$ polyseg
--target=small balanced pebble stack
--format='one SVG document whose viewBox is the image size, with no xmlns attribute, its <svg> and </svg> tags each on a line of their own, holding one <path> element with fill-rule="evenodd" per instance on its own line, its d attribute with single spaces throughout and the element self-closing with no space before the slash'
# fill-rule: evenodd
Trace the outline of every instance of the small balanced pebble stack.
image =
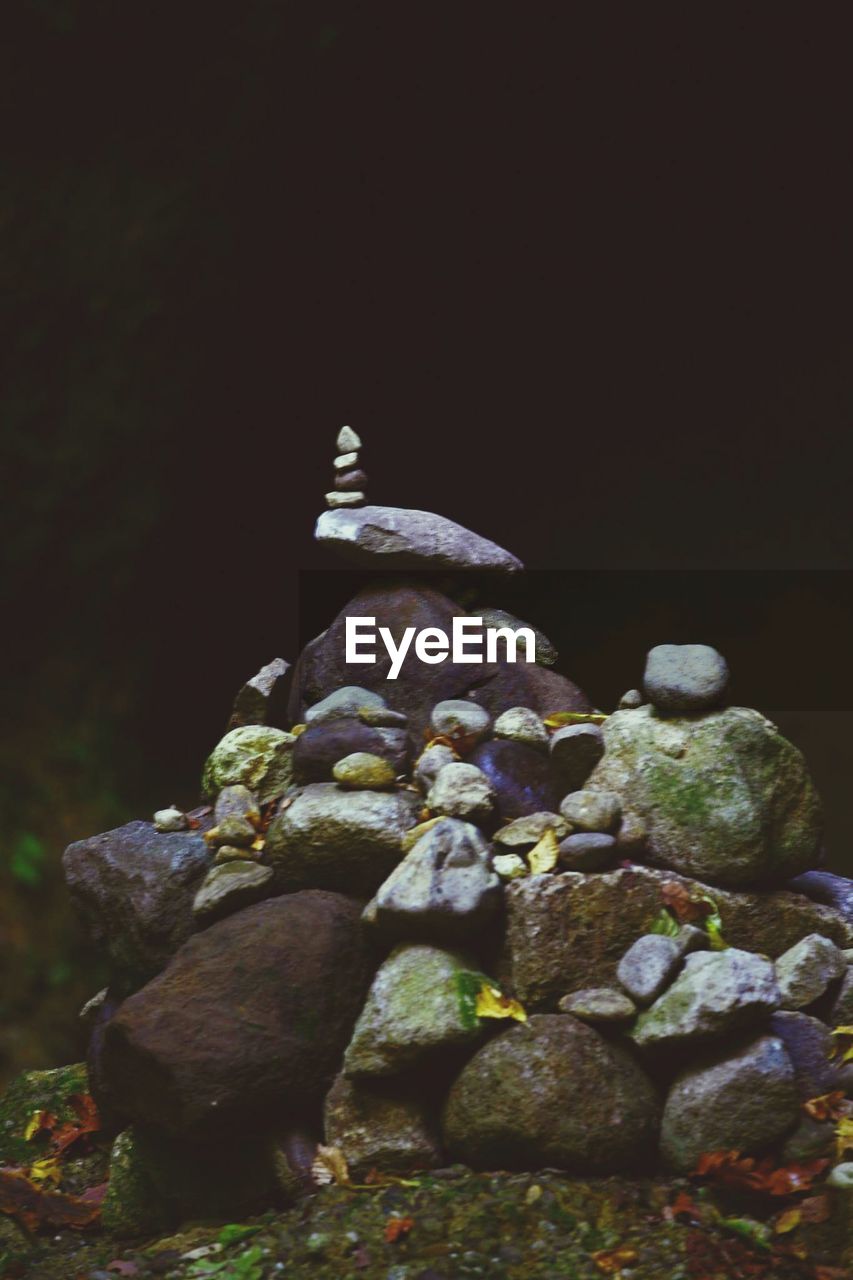
<svg viewBox="0 0 853 1280">
<path fill-rule="evenodd" d="M 359 466 L 359 452 L 362 442 L 357 433 L 350 426 L 344 425 L 339 432 L 336 441 L 338 453 L 334 461 L 335 475 L 334 490 L 326 494 L 327 506 L 331 509 L 342 507 L 356 507 L 364 505 L 367 475 Z"/>
</svg>

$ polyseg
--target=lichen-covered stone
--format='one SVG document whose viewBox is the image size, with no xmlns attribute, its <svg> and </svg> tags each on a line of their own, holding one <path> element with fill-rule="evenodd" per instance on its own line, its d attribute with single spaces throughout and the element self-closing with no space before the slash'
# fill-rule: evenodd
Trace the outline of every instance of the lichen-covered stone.
<svg viewBox="0 0 853 1280">
<path fill-rule="evenodd" d="M 388 760 L 369 752 L 357 751 L 346 755 L 335 764 L 332 773 L 333 779 L 338 785 L 348 789 L 385 789 L 394 784 L 397 774 L 395 768 Z"/>
<path fill-rule="evenodd" d="M 563 1015 L 538 1015 L 499 1034 L 476 1053 L 453 1084 L 443 1114 L 443 1138 L 451 1156 L 475 1168 L 560 1168 L 575 1172 L 607 1173 L 632 1168 L 648 1158 L 656 1138 L 660 1109 L 655 1087 L 629 1053 L 574 1017 Z"/>
<path fill-rule="evenodd" d="M 402 858 L 401 841 L 404 832 L 416 824 L 421 801 L 415 793 L 405 790 L 384 792 L 371 790 L 345 791 L 332 782 L 306 785 L 288 807 L 275 817 L 267 833 L 264 854 L 274 869 L 278 888 L 286 892 L 303 888 L 316 887 L 367 896 L 375 892 Z"/>
<path fill-rule="evenodd" d="M 495 792 L 489 779 L 476 765 L 459 761 L 447 764 L 440 770 L 427 797 L 427 804 L 431 812 L 474 822 L 483 821 L 491 815 L 495 805 Z"/>
<path fill-rule="evenodd" d="M 681 966 L 684 953 L 676 938 L 648 933 L 636 940 L 626 952 L 619 963 L 617 976 L 622 986 L 638 1004 L 647 1005 L 656 999 L 670 983 Z"/>
<path fill-rule="evenodd" d="M 351 1077 L 395 1075 L 415 1064 L 477 1042 L 483 1033 L 473 1007 L 474 967 L 459 955 L 428 945 L 405 945 L 397 948 L 377 972 L 344 1058 L 344 1071 Z"/>
<path fill-rule="evenodd" d="M 495 737 L 519 742 L 547 752 L 549 740 L 543 721 L 536 711 L 526 707 L 513 707 L 504 712 L 494 721 L 493 732 Z"/>
<path fill-rule="evenodd" d="M 200 926 L 205 927 L 247 906 L 260 901 L 268 895 L 271 889 L 274 874 L 272 868 L 247 859 L 227 859 L 211 868 L 196 895 L 193 906 L 193 913 Z"/>
<path fill-rule="evenodd" d="M 560 805 L 560 813 L 575 832 L 612 833 L 618 828 L 621 816 L 621 804 L 618 795 L 604 791 L 580 790 L 566 794 Z"/>
<path fill-rule="evenodd" d="M 790 1010 L 803 1009 L 821 996 L 832 982 L 843 975 L 847 966 L 842 952 L 831 940 L 815 933 L 802 939 L 777 958 L 776 965 L 776 974 L 782 997 L 782 1008 Z"/>
<path fill-rule="evenodd" d="M 682 972 L 649 1009 L 640 1015 L 631 1032 L 632 1039 L 642 1047 L 659 1049 L 719 1038 L 753 1027 L 780 1005 L 780 996 L 772 963 L 765 957 L 732 948 L 718 953 L 699 952 L 687 957 Z"/>
<path fill-rule="evenodd" d="M 552 831 L 559 842 L 569 834 L 568 824 L 559 814 L 546 811 L 540 811 L 517 818 L 499 829 L 493 836 L 494 844 L 502 849 L 517 852 L 526 852 L 533 848 L 548 829 Z"/>
<path fill-rule="evenodd" d="M 113 1144 L 110 1159 L 108 1188 L 102 1207 L 102 1222 L 105 1230 L 115 1237 L 153 1236 L 175 1225 L 175 1214 L 157 1189 L 144 1159 L 140 1155 L 133 1129 L 129 1128 L 118 1135 Z"/>
<path fill-rule="evenodd" d="M 604 1025 L 623 1023 L 631 1020 L 638 1013 L 634 1003 L 625 993 L 614 988 L 589 988 L 567 994 L 559 1001 L 558 1008 L 561 1013 L 570 1014 L 593 1025 L 600 1024 Z"/>
<path fill-rule="evenodd" d="M 661 1152 L 668 1166 L 683 1173 L 692 1171 L 702 1153 L 724 1150 L 736 1150 L 746 1155 L 763 1151 L 769 1144 L 780 1138 L 796 1124 L 800 1111 L 792 1064 L 778 1037 L 763 1035 L 741 1047 L 723 1046 L 710 1058 L 691 1066 L 677 1076 L 670 1089 L 664 1107 L 661 1134 Z"/>
<path fill-rule="evenodd" d="M 223 787 L 241 783 L 255 793 L 262 804 L 284 793 L 292 780 L 292 748 L 296 740 L 295 736 L 280 729 L 259 725 L 248 725 L 233 729 L 218 743 L 208 758 L 203 771 L 202 788 L 204 795 L 213 799 Z"/>
<path fill-rule="evenodd" d="M 817 859 L 821 832 L 820 804 L 800 752 L 756 711 L 735 706 L 698 717 L 660 719 L 651 707 L 613 713 L 603 726 L 606 753 L 588 780 L 587 787 L 619 793 L 624 807 L 637 813 L 646 826 L 646 844 L 650 860 L 714 884 L 733 886 L 752 883 L 779 884 L 813 865 Z"/>
<path fill-rule="evenodd" d="M 341 1150 L 352 1175 L 363 1176 L 373 1169 L 399 1175 L 437 1166 L 441 1161 L 441 1147 L 422 1100 L 416 1093 L 395 1088 L 391 1082 L 355 1081 L 340 1074 L 325 1100 L 324 1119 L 325 1143 Z"/>
<path fill-rule="evenodd" d="M 433 708 L 430 719 L 430 727 L 434 735 L 439 736 L 461 737 L 474 742 L 480 741 L 488 734 L 492 721 L 487 711 L 476 703 L 465 699 L 448 699 L 437 703 Z"/>
<path fill-rule="evenodd" d="M 639 865 L 600 873 L 566 872 L 562 874 L 531 876 L 513 882 L 506 890 L 508 917 L 507 955 L 513 990 L 523 1003 L 533 1009 L 552 1008 L 567 990 L 615 984 L 618 963 L 626 950 L 639 937 L 648 932 L 664 905 L 663 886 L 669 883 L 684 888 L 691 896 L 710 896 L 720 912 L 724 939 L 733 946 L 776 957 L 808 933 L 820 932 L 842 946 L 850 936 L 851 925 L 831 909 L 787 891 L 745 892 L 718 889 L 676 874 Z"/>
</svg>

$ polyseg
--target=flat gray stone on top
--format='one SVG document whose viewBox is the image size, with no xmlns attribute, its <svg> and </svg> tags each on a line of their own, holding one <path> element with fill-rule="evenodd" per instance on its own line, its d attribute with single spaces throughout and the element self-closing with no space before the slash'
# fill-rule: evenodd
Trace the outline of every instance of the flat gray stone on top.
<svg viewBox="0 0 853 1280">
<path fill-rule="evenodd" d="M 363 564 L 409 567 L 430 567 L 492 569 L 515 573 L 524 567 L 518 558 L 489 540 L 436 513 L 370 504 L 357 508 L 340 508 L 326 511 L 319 517 L 315 530 L 316 540 Z"/>
</svg>

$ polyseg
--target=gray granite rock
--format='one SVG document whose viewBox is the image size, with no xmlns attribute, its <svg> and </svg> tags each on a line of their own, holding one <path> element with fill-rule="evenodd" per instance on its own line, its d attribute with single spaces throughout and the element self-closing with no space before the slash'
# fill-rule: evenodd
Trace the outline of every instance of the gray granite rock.
<svg viewBox="0 0 853 1280">
<path fill-rule="evenodd" d="M 685 958 L 683 971 L 650 1008 L 640 1015 L 631 1033 L 634 1042 L 645 1048 L 662 1048 L 720 1038 L 753 1027 L 780 1005 L 780 995 L 771 961 L 753 953 L 732 948 L 718 953 L 696 953 Z"/>
<path fill-rule="evenodd" d="M 344 717 L 357 717 L 363 708 L 385 709 L 386 705 L 384 698 L 375 692 L 355 685 L 347 685 L 336 689 L 321 700 L 308 708 L 305 712 L 305 723 L 309 725 Z"/>
<path fill-rule="evenodd" d="M 622 986 L 637 1004 L 648 1005 L 658 998 L 671 982 L 681 967 L 684 953 L 676 938 L 648 933 L 636 940 L 624 955 L 617 968 L 617 976 Z"/>
<path fill-rule="evenodd" d="M 570 793 L 561 801 L 560 812 L 574 831 L 613 833 L 619 826 L 621 815 L 621 803 L 618 795 L 612 792 L 600 791 L 579 790 Z"/>
<path fill-rule="evenodd" d="M 853 967 L 848 966 L 833 1001 L 828 1020 L 832 1027 L 853 1025 Z"/>
<path fill-rule="evenodd" d="M 304 787 L 291 804 L 275 817 L 267 833 L 265 855 L 275 870 L 277 887 L 284 892 L 305 888 L 325 888 L 366 896 L 376 891 L 402 857 L 401 842 L 404 831 L 415 825 L 421 801 L 415 793 L 408 791 L 344 791 L 334 783 L 316 783 Z"/>
<path fill-rule="evenodd" d="M 517 557 L 485 538 L 436 513 L 374 505 L 368 505 L 355 510 L 325 511 L 316 522 L 315 537 L 317 541 L 338 551 L 356 562 L 374 567 L 489 569 L 515 573 L 524 567 Z M 351 458 L 342 470 L 348 469 L 356 459 Z"/>
<path fill-rule="evenodd" d="M 414 780 L 424 793 L 428 792 L 434 784 L 439 772 L 444 766 L 458 761 L 458 757 L 450 747 L 442 744 L 436 744 L 426 748 L 416 762 L 414 773 Z"/>
<path fill-rule="evenodd" d="M 586 787 L 619 793 L 624 808 L 637 814 L 647 827 L 646 846 L 650 860 L 717 885 L 778 884 L 817 860 L 821 834 L 820 804 L 801 753 L 756 711 L 735 706 L 701 716 L 663 719 L 649 706 L 637 710 L 615 712 L 604 724 L 605 755 L 588 780 Z"/>
<path fill-rule="evenodd" d="M 627 691 L 621 697 L 618 704 L 618 709 L 622 710 L 629 709 L 636 709 L 645 703 L 646 699 L 641 691 L 635 688 Z"/>
<path fill-rule="evenodd" d="M 669 1091 L 664 1107 L 660 1144 L 662 1156 L 669 1167 L 680 1173 L 691 1173 L 702 1153 L 720 1150 L 736 1150 L 748 1155 L 762 1152 L 768 1145 L 779 1139 L 797 1123 L 800 1109 L 791 1062 L 781 1041 L 775 1036 L 762 1035 L 737 1049 L 727 1046 L 702 1062 L 691 1066 L 676 1077 Z"/>
<path fill-rule="evenodd" d="M 570 871 L 598 871 L 610 867 L 616 862 L 618 855 L 616 839 L 611 835 L 599 832 L 578 832 L 563 839 L 560 843 L 560 864 L 563 869 Z"/>
<path fill-rule="evenodd" d="M 456 817 L 476 822 L 485 820 L 492 814 L 495 804 L 495 792 L 487 776 L 475 765 L 462 762 L 454 762 L 446 765 L 440 770 L 427 797 L 427 807 L 435 814 Z"/>
<path fill-rule="evenodd" d="M 426 832 L 381 886 L 368 909 L 370 921 L 389 936 L 452 945 L 470 941 L 499 909 L 501 898 L 500 881 L 491 867 L 489 846 L 475 826 L 453 818 L 444 818 Z"/>
<path fill-rule="evenodd" d="M 853 925 L 853 879 L 837 875 L 821 870 L 810 870 L 794 878 L 787 887 L 796 892 L 801 893 L 816 902 L 830 906 L 844 916 Z"/>
<path fill-rule="evenodd" d="M 271 708 L 279 702 L 283 703 L 284 697 L 283 692 L 291 665 L 281 658 L 276 658 L 263 667 L 243 685 L 235 697 L 228 727 L 230 729 L 247 725 L 268 724 Z"/>
<path fill-rule="evenodd" d="M 844 974 L 847 966 L 842 951 L 830 940 L 817 933 L 813 933 L 802 939 L 776 959 L 776 975 L 782 997 L 782 1008 L 789 1010 L 803 1009 L 821 996 L 832 982 Z"/>
<path fill-rule="evenodd" d="M 471 968 L 461 956 L 432 946 L 416 944 L 399 946 L 380 967 L 374 979 L 344 1058 L 344 1071 L 348 1077 L 376 1077 L 393 1076 L 425 1060 L 429 1061 L 463 1046 L 475 1045 L 482 1035 L 480 1024 L 469 1008 L 464 995 L 464 975 Z"/>
<path fill-rule="evenodd" d="M 158 833 L 150 823 L 132 822 L 118 829 L 71 844 L 63 855 L 63 869 L 71 897 L 95 942 L 102 947 L 112 965 L 114 985 L 138 985 L 161 971 L 193 930 L 192 904 L 197 889 L 210 866 L 211 857 L 203 838 L 196 832 Z"/>
<path fill-rule="evenodd" d="M 342 491 L 336 487 L 335 489 L 326 493 L 325 498 L 327 506 L 330 510 L 359 508 L 364 505 L 366 500 L 366 493 L 361 490 L 348 490 Z M 346 472 L 342 474 L 352 474 Z"/>
<path fill-rule="evenodd" d="M 236 784 L 222 788 L 217 797 L 214 807 L 214 824 L 217 825 L 227 818 L 236 817 L 247 819 L 253 824 L 259 823 L 261 816 L 257 798 L 249 788 L 241 784 Z"/>
<path fill-rule="evenodd" d="M 647 656 L 643 685 L 646 696 L 658 710 L 668 714 L 692 714 L 719 705 L 728 684 L 729 672 L 725 660 L 714 648 L 700 644 L 664 644 L 652 648 Z"/>
<path fill-rule="evenodd" d="M 588 988 L 573 992 L 561 998 L 558 1004 L 559 1012 L 569 1014 L 594 1025 L 621 1024 L 629 1021 L 637 1014 L 637 1008 L 633 1002 L 625 993 L 614 988 Z"/>
<path fill-rule="evenodd" d="M 593 770 L 604 752 L 604 740 L 601 727 L 595 724 L 583 723 L 558 729 L 553 735 L 550 742 L 550 754 L 555 769 L 563 788 L 563 794 L 583 788 Z"/>
<path fill-rule="evenodd" d="M 193 912 L 197 922 L 205 927 L 245 907 L 261 901 L 268 896 L 272 887 L 273 870 L 254 861 L 243 859 L 230 859 L 212 867 L 205 878 L 194 899 Z"/>
<path fill-rule="evenodd" d="M 494 722 L 493 731 L 495 737 L 518 742 L 542 750 L 548 750 L 549 741 L 547 732 L 540 716 L 528 707 L 513 707 L 502 713 Z"/>
<path fill-rule="evenodd" d="M 465 699 L 449 699 L 437 703 L 433 708 L 430 719 L 430 727 L 433 734 L 437 736 L 461 737 L 474 743 L 479 742 L 488 735 L 492 722 L 489 713 L 476 703 Z"/>
</svg>

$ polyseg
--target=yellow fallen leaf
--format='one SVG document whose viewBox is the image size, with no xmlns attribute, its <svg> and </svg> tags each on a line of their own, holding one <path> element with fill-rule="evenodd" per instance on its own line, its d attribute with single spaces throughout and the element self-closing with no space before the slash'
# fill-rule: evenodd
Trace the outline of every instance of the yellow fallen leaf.
<svg viewBox="0 0 853 1280">
<path fill-rule="evenodd" d="M 554 712 L 542 721 L 547 728 L 560 728 L 570 725 L 588 723 L 602 725 L 609 717 L 603 713 L 583 713 L 567 711 Z"/>
<path fill-rule="evenodd" d="M 257 852 L 261 852 L 264 848 L 265 844 L 265 839 L 262 835 L 258 835 L 253 841 L 251 845 L 251 849 Z"/>
<path fill-rule="evenodd" d="M 24 1140 L 29 1141 L 41 1130 L 44 1118 L 47 1113 L 43 1110 L 37 1110 L 32 1113 L 23 1134 Z"/>
<path fill-rule="evenodd" d="M 529 1187 L 525 1195 L 525 1204 L 531 1205 L 537 1202 L 543 1194 L 541 1186 L 534 1184 Z"/>
<path fill-rule="evenodd" d="M 530 852 L 528 856 L 528 864 L 532 874 L 539 874 L 551 871 L 558 864 L 560 850 L 556 835 L 552 828 L 547 828 L 536 845 Z"/>
<path fill-rule="evenodd" d="M 843 1161 L 847 1153 L 853 1151 L 853 1118 L 849 1117 L 844 1117 L 838 1123 L 835 1129 L 836 1143 L 836 1156 L 839 1161 Z"/>
<path fill-rule="evenodd" d="M 522 1005 L 517 1001 L 509 997 L 504 996 L 499 989 L 485 982 L 477 994 L 475 1005 L 475 1013 L 478 1018 L 511 1019 L 523 1022 L 527 1021 L 527 1015 Z"/>
<path fill-rule="evenodd" d="M 795 1206 L 784 1211 L 776 1220 L 774 1229 L 776 1234 L 784 1234 L 790 1232 L 800 1225 L 802 1218 L 801 1212 L 799 1208 Z"/>
<path fill-rule="evenodd" d="M 591 1253 L 592 1258 L 598 1268 L 606 1274 L 615 1274 L 621 1271 L 622 1267 L 630 1266 L 638 1260 L 638 1252 L 630 1247 L 622 1247 L 611 1250 L 602 1250 Z"/>
<path fill-rule="evenodd" d="M 304 723 L 300 723 L 291 727 L 290 733 L 295 736 L 299 736 L 306 730 L 308 726 Z"/>
<path fill-rule="evenodd" d="M 37 1183 L 47 1183 L 54 1186 L 61 1184 L 62 1172 L 59 1160 L 55 1157 L 49 1157 L 37 1161 L 32 1164 L 29 1171 L 30 1180 Z"/>
<path fill-rule="evenodd" d="M 319 1185 L 326 1185 L 333 1182 L 339 1185 L 346 1186 L 352 1184 L 346 1160 L 339 1148 L 320 1144 L 317 1149 L 311 1172 L 314 1179 Z"/>
<path fill-rule="evenodd" d="M 853 1026 L 839 1026 L 832 1030 L 831 1036 L 837 1038 L 830 1051 L 830 1058 L 841 1058 L 842 1063 L 853 1061 Z"/>
<path fill-rule="evenodd" d="M 409 852 L 416 842 L 439 822 L 443 820 L 441 816 L 432 817 L 420 822 L 415 826 L 407 830 L 403 835 L 401 842 L 401 847 L 404 853 Z"/>
</svg>

